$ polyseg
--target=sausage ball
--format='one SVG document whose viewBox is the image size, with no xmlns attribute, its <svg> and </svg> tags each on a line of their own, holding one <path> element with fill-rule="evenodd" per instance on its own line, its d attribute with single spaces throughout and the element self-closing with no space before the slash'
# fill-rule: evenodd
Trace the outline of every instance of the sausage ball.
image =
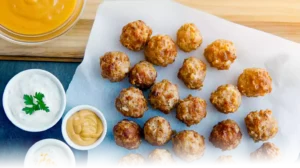
<svg viewBox="0 0 300 168">
<path fill-rule="evenodd" d="M 217 160 L 217 163 L 234 163 L 232 156 L 228 155 L 224 156 L 220 156 Z"/>
<path fill-rule="evenodd" d="M 162 80 L 162 81 L 153 85 L 150 91 L 149 98 L 150 103 L 154 109 L 157 109 L 161 111 L 166 114 L 169 114 L 174 107 L 178 104 L 180 98 L 179 97 L 178 85 L 173 84 L 167 80 Z"/>
<path fill-rule="evenodd" d="M 181 79 L 188 88 L 193 89 L 201 89 L 203 85 L 204 80 L 206 75 L 206 67 L 205 63 L 201 61 L 201 60 L 194 57 L 190 57 L 190 58 L 185 59 L 182 66 L 179 70 L 178 75 L 177 75 L 179 79 Z"/>
<path fill-rule="evenodd" d="M 149 40 L 151 35 L 152 35 L 152 29 L 146 25 L 143 21 L 139 20 L 137 21 L 136 21 L 129 23 L 123 27 L 121 36 L 120 37 L 120 41 L 123 46 L 131 50 L 136 51 L 142 50 L 145 46 Z"/>
<path fill-rule="evenodd" d="M 113 129 L 114 137 L 115 141 L 117 145 L 123 147 L 127 149 L 136 149 L 140 146 L 141 142 L 141 130 L 140 126 L 136 123 L 125 119 L 116 124 Z"/>
<path fill-rule="evenodd" d="M 234 45 L 233 42 L 226 40 L 225 40 L 220 39 L 215 41 L 211 44 L 205 49 L 204 54 L 205 57 L 212 67 L 214 67 L 218 69 L 219 70 L 228 70 L 233 62 L 234 62 L 237 56 L 236 55 L 236 50 Z"/>
<path fill-rule="evenodd" d="M 144 112 L 148 110 L 147 101 L 144 96 L 142 91 L 136 88 L 132 87 L 131 87 L 127 89 L 123 89 L 120 93 L 115 102 L 115 105 L 118 111 L 126 117 L 139 118 L 143 117 L 144 113 Z"/>
<path fill-rule="evenodd" d="M 173 149 L 176 155 L 180 158 L 186 161 L 190 161 L 189 162 L 199 159 L 203 156 L 205 149 L 205 140 L 203 136 L 198 134 L 197 132 L 190 130 L 184 130 L 175 135 L 172 140 L 173 144 Z"/>
<path fill-rule="evenodd" d="M 240 143 L 242 138 L 242 133 L 239 126 L 238 125 L 235 121 L 228 119 L 218 123 L 218 124 L 214 126 L 212 131 L 210 135 L 209 141 L 216 147 L 222 149 L 223 151 L 227 150 L 231 150 L 236 148 Z"/>
<path fill-rule="evenodd" d="M 275 146 L 275 144 L 268 142 L 264 143 L 263 144 L 263 145 L 255 151 L 250 154 L 252 160 L 257 161 L 278 161 L 280 158 L 280 149 Z"/>
<path fill-rule="evenodd" d="M 248 133 L 252 139 L 256 142 L 261 141 L 266 141 L 273 137 L 277 134 L 278 130 L 278 124 L 275 118 L 273 117 L 272 116 L 272 111 L 267 109 L 267 110 L 254 111 L 249 113 L 246 117 L 245 119 L 245 123 L 247 128 Z"/>
<path fill-rule="evenodd" d="M 150 63 L 146 61 L 141 61 L 132 68 L 129 73 L 129 82 L 137 87 L 141 89 L 147 89 L 151 87 L 155 82 L 157 75 L 157 73 L 153 65 Z"/>
<path fill-rule="evenodd" d="M 179 103 L 177 107 L 176 114 L 176 118 L 180 120 L 180 121 L 184 123 L 188 126 L 195 125 L 193 124 L 197 124 L 204 118 L 205 118 L 207 113 L 206 108 L 206 101 L 202 99 L 197 97 L 192 97 L 194 96 L 190 95 L 188 97 L 181 101 Z"/>
<path fill-rule="evenodd" d="M 148 119 L 144 125 L 144 136 L 146 141 L 153 145 L 157 146 L 161 146 L 165 144 L 171 139 L 172 131 L 170 124 L 167 120 L 162 117 L 157 116 L 152 118 Z"/>
<path fill-rule="evenodd" d="M 187 23 L 180 27 L 180 28 L 177 32 L 177 44 L 181 50 L 186 51 L 184 52 L 189 52 L 193 50 L 196 50 L 202 43 L 202 36 L 195 24 L 191 23 Z"/>
<path fill-rule="evenodd" d="M 159 164 L 170 164 L 174 162 L 174 160 L 171 153 L 168 150 L 164 149 L 156 149 L 154 150 L 150 153 L 148 158 L 149 158 L 150 163 Z"/>
<path fill-rule="evenodd" d="M 219 86 L 216 91 L 212 92 L 210 99 L 210 102 L 215 106 L 217 110 L 225 114 L 232 113 L 236 112 L 240 106 L 242 98 L 240 93 L 238 89 L 234 86 L 230 84 L 226 84 L 226 85 Z"/>
<path fill-rule="evenodd" d="M 165 67 L 168 65 L 173 63 L 174 62 L 177 55 L 177 49 L 175 44 L 171 38 L 172 37 L 170 37 L 166 35 L 156 35 L 158 36 L 153 36 L 149 41 L 146 47 L 144 52 L 146 60 L 156 65 Z"/>
<path fill-rule="evenodd" d="M 139 154 L 130 154 L 128 155 L 127 155 L 120 159 L 118 163 L 118 166 L 143 166 L 145 161 L 144 157 Z"/>
<path fill-rule="evenodd" d="M 106 78 L 112 82 L 117 82 L 121 81 L 125 78 L 128 73 L 130 69 L 130 62 L 129 58 L 125 53 L 116 51 L 117 52 L 109 52 L 105 53 L 105 55 L 100 58 L 100 66 L 102 71 L 101 74 L 103 78 Z"/>
<path fill-rule="evenodd" d="M 257 68 L 247 68 L 249 69 L 245 69 L 238 79 L 238 85 L 237 83 L 238 88 L 242 95 L 244 95 L 248 97 L 254 97 L 263 96 L 269 93 L 271 93 L 272 89 L 272 79 L 269 74 L 265 69 Z"/>
</svg>

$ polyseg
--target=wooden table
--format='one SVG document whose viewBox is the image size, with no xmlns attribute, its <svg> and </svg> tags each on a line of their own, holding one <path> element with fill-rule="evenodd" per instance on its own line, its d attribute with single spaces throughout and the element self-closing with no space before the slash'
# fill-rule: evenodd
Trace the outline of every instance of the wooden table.
<svg viewBox="0 0 300 168">
<path fill-rule="evenodd" d="M 300 42 L 300 0 L 219 0 L 175 0 L 178 2 L 191 7 L 196 8 L 231 21 L 240 24 L 274 34 L 296 42 Z M 81 19 L 75 27 L 69 33 L 57 40 L 40 46 L 28 47 L 11 44 L 3 40 L 0 40 L 0 60 L 21 60 L 44 61 L 80 62 L 82 59 L 91 28 L 93 23 L 96 11 L 98 6 L 101 2 L 101 0 L 88 0 L 86 8 Z"/>
</svg>

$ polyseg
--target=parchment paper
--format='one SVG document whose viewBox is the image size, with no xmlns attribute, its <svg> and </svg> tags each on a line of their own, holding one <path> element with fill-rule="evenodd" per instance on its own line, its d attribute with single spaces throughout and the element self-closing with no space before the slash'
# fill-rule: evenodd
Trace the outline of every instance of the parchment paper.
<svg viewBox="0 0 300 168">
<path fill-rule="evenodd" d="M 130 86 L 127 77 L 124 81 L 117 83 L 111 83 L 100 76 L 99 57 L 109 51 L 123 51 L 129 55 L 132 66 L 144 58 L 143 52 L 133 52 L 120 45 L 119 38 L 122 27 L 129 22 L 140 19 L 146 22 L 153 30 L 153 35 L 162 34 L 168 34 L 176 41 L 176 33 L 180 26 L 187 22 L 194 22 L 202 33 L 204 41 L 199 49 L 190 53 L 179 51 L 176 62 L 166 68 L 156 67 L 158 74 L 157 82 L 166 78 L 179 86 L 181 98 L 185 98 L 189 94 L 203 98 L 207 101 L 207 117 L 200 124 L 188 128 L 175 118 L 175 110 L 169 116 L 150 108 L 142 119 L 134 119 L 142 128 L 145 121 L 151 117 L 159 115 L 168 119 L 173 129 L 179 131 L 187 129 L 194 130 L 206 137 L 206 149 L 204 157 L 198 161 L 213 161 L 221 155 L 232 155 L 234 160 L 249 159 L 249 154 L 261 146 L 262 142 L 254 143 L 248 134 L 243 119 L 251 111 L 263 109 L 271 109 L 279 124 L 279 131 L 276 137 L 270 140 L 280 148 L 285 161 L 295 161 L 299 155 L 300 147 L 300 106 L 299 102 L 300 84 L 300 55 L 300 45 L 263 32 L 244 27 L 170 1 L 163 1 L 107 1 L 100 5 L 85 54 L 84 60 L 77 70 L 67 92 L 67 109 L 77 105 L 86 104 L 99 108 L 105 115 L 108 125 L 108 133 L 104 142 L 95 149 L 89 151 L 89 164 L 94 164 L 119 160 L 124 155 L 130 153 L 139 153 L 147 157 L 150 151 L 156 148 L 143 141 L 139 149 L 130 151 L 117 146 L 114 141 L 112 131 L 114 125 L 119 121 L 125 118 L 116 110 L 114 105 L 115 99 L 121 90 Z M 241 106 L 236 113 L 227 115 L 217 112 L 209 101 L 210 94 L 220 85 L 229 83 L 236 85 L 238 77 L 244 68 L 255 67 L 266 68 L 269 72 L 273 79 L 273 90 L 271 94 L 261 98 L 249 98 L 243 97 Z M 184 59 L 190 56 L 196 56 L 208 64 L 203 55 L 204 48 L 216 39 L 227 39 L 233 41 L 237 49 L 237 59 L 230 69 L 225 71 L 219 71 L 209 66 L 203 89 L 199 91 L 188 90 L 177 77 L 177 73 L 182 64 Z M 213 126 L 223 119 L 233 119 L 238 122 L 242 130 L 243 136 L 241 144 L 234 150 L 224 152 L 212 146 L 208 139 Z M 164 147 L 172 151 L 171 141 Z M 144 92 L 147 98 L 148 92 Z"/>
</svg>

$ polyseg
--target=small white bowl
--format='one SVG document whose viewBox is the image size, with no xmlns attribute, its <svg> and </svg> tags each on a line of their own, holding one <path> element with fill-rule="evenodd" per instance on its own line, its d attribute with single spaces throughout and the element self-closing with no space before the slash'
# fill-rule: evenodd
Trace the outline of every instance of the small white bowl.
<svg viewBox="0 0 300 168">
<path fill-rule="evenodd" d="M 3 101 L 3 107 L 6 115 L 11 122 L 16 126 L 21 129 L 25 131 L 32 132 L 41 132 L 47 130 L 52 127 L 61 119 L 66 107 L 66 94 L 64 89 L 60 81 L 54 75 L 47 71 L 39 69 L 29 69 L 31 70 L 26 70 L 19 73 L 14 76 L 8 83 L 5 88 L 2 101 Z M 50 79 L 55 83 L 58 88 L 59 93 L 61 97 L 61 106 L 59 109 L 52 122 L 45 125 L 37 128 L 38 127 L 29 126 L 21 122 L 17 119 L 16 118 L 8 105 L 10 100 L 12 100 L 12 98 L 9 94 L 9 90 L 11 90 L 15 83 L 20 84 L 18 80 L 24 76 L 28 75 L 29 74 L 39 74 Z"/>
<path fill-rule="evenodd" d="M 24 166 L 26 168 L 32 168 L 34 163 L 33 162 L 35 161 L 33 157 L 37 154 L 36 152 L 44 147 L 50 146 L 54 146 L 59 148 L 59 149 L 63 150 L 64 154 L 67 154 L 68 159 L 69 157 L 68 165 L 58 165 L 60 166 L 75 167 L 76 164 L 75 157 L 71 149 L 66 144 L 59 140 L 53 139 L 47 139 L 36 142 L 30 149 L 29 149 L 25 157 Z"/>
<path fill-rule="evenodd" d="M 89 150 L 94 148 L 98 146 L 104 139 L 106 135 L 107 131 L 107 123 L 105 118 L 102 112 L 96 108 L 92 106 L 86 105 L 81 105 L 73 108 L 69 111 L 67 113 L 63 119 L 62 126 L 62 133 L 65 140 L 70 146 L 78 150 Z M 81 110 L 89 110 L 93 112 L 99 117 L 102 122 L 103 126 L 103 133 L 102 133 L 100 138 L 93 144 L 88 146 L 81 146 L 74 143 L 69 137 L 67 131 L 67 122 L 68 120 L 71 116 Z"/>
</svg>

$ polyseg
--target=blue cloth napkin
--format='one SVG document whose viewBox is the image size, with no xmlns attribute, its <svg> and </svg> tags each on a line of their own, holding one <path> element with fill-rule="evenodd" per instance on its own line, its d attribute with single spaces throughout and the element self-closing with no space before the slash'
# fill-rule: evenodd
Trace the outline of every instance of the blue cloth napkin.
<svg viewBox="0 0 300 168">
<path fill-rule="evenodd" d="M 22 166 L 24 161 L 25 156 L 28 150 L 32 145 L 38 141 L 43 139 L 52 138 L 60 140 L 64 142 L 61 132 L 61 120 L 55 126 L 48 130 L 43 132 L 37 133 L 32 133 L 26 132 L 18 128 L 11 123 L 6 116 L 3 109 L 2 100 L 2 96 L 6 85 L 11 78 L 18 73 L 24 70 L 31 69 L 41 69 L 46 70 L 50 72 L 56 76 L 61 82 L 66 90 L 69 84 L 78 65 L 78 63 L 61 63 L 39 62 L 30 62 L 8 61 L 0 61 L 0 91 L 1 95 L 0 108 L 0 165 L 4 165 L 11 164 L 18 166 Z M 87 151 L 79 151 L 72 149 L 74 153 L 76 159 L 77 165 L 85 165 L 87 161 Z"/>
</svg>

